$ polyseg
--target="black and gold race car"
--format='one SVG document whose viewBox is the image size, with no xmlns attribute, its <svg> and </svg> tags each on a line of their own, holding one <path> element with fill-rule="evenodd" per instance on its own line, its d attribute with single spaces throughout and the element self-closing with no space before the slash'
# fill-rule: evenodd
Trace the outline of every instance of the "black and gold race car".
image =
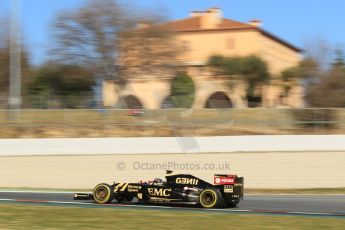
<svg viewBox="0 0 345 230">
<path fill-rule="evenodd" d="M 189 174 L 175 174 L 171 171 L 167 171 L 166 180 L 164 180 L 157 178 L 153 181 L 134 183 L 114 183 L 112 186 L 104 183 L 98 184 L 94 189 L 92 194 L 84 193 L 77 193 L 73 196 L 75 200 L 93 200 L 100 204 L 109 204 L 115 199 L 118 203 L 131 202 L 135 199 L 138 203 L 152 203 L 175 204 L 184 204 L 197 205 L 205 208 L 236 207 L 240 200 L 243 199 L 243 191 L 244 179 L 235 175 L 218 174 L 214 175 L 214 183 L 211 184 L 201 179 Z"/>
</svg>

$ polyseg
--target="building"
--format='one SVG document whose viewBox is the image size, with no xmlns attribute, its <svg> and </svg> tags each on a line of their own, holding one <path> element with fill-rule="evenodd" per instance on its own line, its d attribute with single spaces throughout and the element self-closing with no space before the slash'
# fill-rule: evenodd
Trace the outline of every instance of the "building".
<svg viewBox="0 0 345 230">
<path fill-rule="evenodd" d="M 162 25 L 172 31 L 179 43 L 183 45 L 185 51 L 178 58 L 179 66 L 185 70 L 193 79 L 197 89 L 193 108 L 218 107 L 227 107 L 244 108 L 250 105 L 246 97 L 246 87 L 244 82 L 240 80 L 233 81 L 230 88 L 229 79 L 221 76 L 213 76 L 205 65 L 211 55 L 219 54 L 225 56 L 240 56 L 255 55 L 267 62 L 272 78 L 269 83 L 257 89 L 261 107 L 278 107 L 282 106 L 303 107 L 303 89 L 297 82 L 287 95 L 278 77 L 283 70 L 297 65 L 301 61 L 300 49 L 263 29 L 261 21 L 255 20 L 245 23 L 223 18 L 221 8 L 211 8 L 206 11 L 193 11 L 188 18 L 169 22 Z M 125 103 L 130 107 L 153 109 L 158 109 L 166 106 L 170 93 L 170 77 L 148 78 L 133 77 L 133 79 L 129 79 L 127 86 L 121 90 L 116 90 L 112 82 L 105 82 L 103 93 L 105 106 L 113 106 L 119 102 L 119 96 L 127 98 Z M 228 103 L 216 103 L 224 100 Z"/>
</svg>

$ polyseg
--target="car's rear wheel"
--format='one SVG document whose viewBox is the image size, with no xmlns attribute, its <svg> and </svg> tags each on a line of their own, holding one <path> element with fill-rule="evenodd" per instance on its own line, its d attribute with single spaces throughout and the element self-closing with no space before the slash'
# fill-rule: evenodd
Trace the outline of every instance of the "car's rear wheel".
<svg viewBox="0 0 345 230">
<path fill-rule="evenodd" d="M 199 204 L 204 208 L 216 208 L 220 206 L 222 202 L 222 196 L 219 190 L 211 188 L 207 188 L 200 193 L 199 198 Z"/>
<path fill-rule="evenodd" d="M 103 183 L 101 184 L 99 184 L 94 188 L 93 193 L 94 200 L 98 203 L 103 204 L 107 204 L 113 201 L 114 195 L 112 187 L 110 185 Z"/>
</svg>

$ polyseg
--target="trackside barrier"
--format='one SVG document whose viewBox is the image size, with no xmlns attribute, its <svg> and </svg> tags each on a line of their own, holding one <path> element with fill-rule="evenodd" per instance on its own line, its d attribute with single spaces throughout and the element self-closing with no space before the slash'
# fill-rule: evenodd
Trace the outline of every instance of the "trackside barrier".
<svg viewBox="0 0 345 230">
<path fill-rule="evenodd" d="M 263 152 L 286 151 L 345 151 L 345 135 L 296 135 L 288 136 L 284 135 L 278 136 L 232 136 L 210 137 L 172 137 L 128 138 L 105 138 L 55 139 L 0 139 L 0 156 L 19 156 L 42 155 L 82 155 L 117 154 L 159 154 L 182 153 L 219 153 L 242 152 Z"/>
</svg>

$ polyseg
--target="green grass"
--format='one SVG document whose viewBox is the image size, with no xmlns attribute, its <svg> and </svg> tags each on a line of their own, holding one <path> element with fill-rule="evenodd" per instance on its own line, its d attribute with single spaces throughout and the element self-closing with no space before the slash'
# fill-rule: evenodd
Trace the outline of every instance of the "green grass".
<svg viewBox="0 0 345 230">
<path fill-rule="evenodd" d="M 119 209 L 106 209 L 86 208 L 64 207 L 12 205 L 0 204 L 0 229 L 344 229 L 345 223 L 345 219 L 339 218 L 298 217 L 290 216 L 257 215 L 245 214 L 208 213 L 193 211 L 170 211 L 166 210 L 162 211 Z"/>
<path fill-rule="evenodd" d="M 23 110 L 19 112 L 16 120 L 10 120 L 8 111 L 0 111 L 0 124 L 47 124 L 51 125 L 56 124 L 89 124 L 90 122 L 98 124 L 109 123 L 131 124 L 140 122 L 141 123 L 150 123 L 154 122 L 159 123 L 182 122 L 209 123 L 219 123 L 230 122 L 234 120 L 238 122 L 268 122 L 275 120 L 283 122 L 287 122 L 291 121 L 290 110 L 282 109 L 249 109 L 207 110 L 203 109 L 199 110 L 179 109 L 174 110 L 145 110 L 144 116 L 128 116 L 128 110 Z"/>
<path fill-rule="evenodd" d="M 273 135 L 292 134 L 343 134 L 345 131 L 345 109 L 336 109 L 338 125 L 334 128 L 316 127 L 308 128 L 301 126 L 300 121 L 294 120 L 291 109 L 270 109 L 258 108 L 256 109 L 197 109 L 193 110 L 185 109 L 163 110 L 145 110 L 144 116 L 128 116 L 128 110 L 23 110 L 18 113 L 16 119 L 12 119 L 8 111 L 0 110 L 0 138 L 31 138 L 74 137 L 125 137 L 148 136 L 203 136 L 234 135 L 265 135 L 269 134 Z"/>
</svg>

